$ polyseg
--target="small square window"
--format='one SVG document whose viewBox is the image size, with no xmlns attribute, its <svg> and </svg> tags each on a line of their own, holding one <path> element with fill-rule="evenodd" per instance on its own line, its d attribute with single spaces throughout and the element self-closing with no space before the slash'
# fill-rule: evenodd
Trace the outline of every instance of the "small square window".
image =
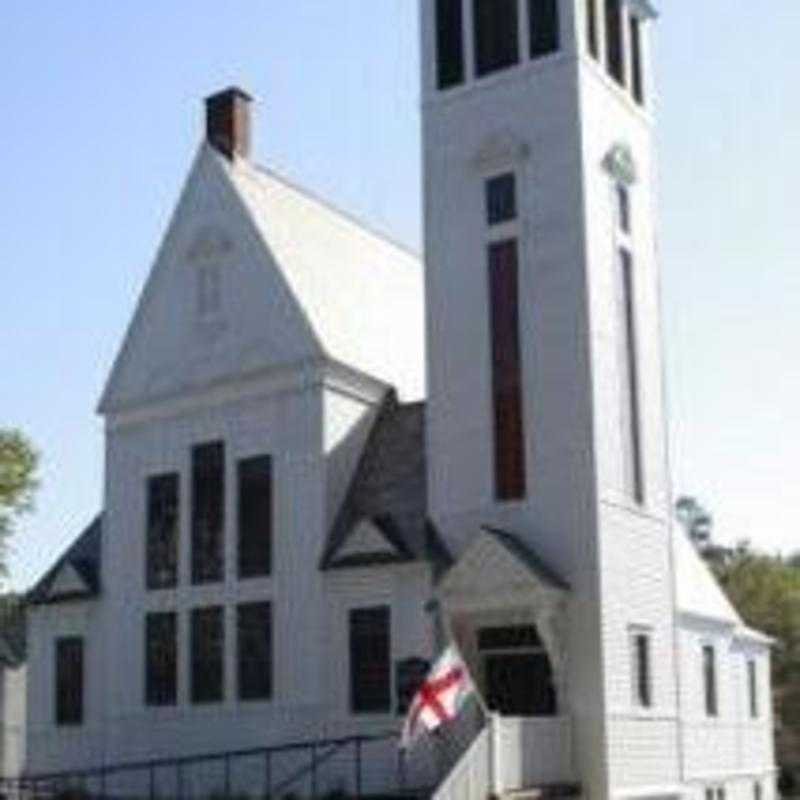
<svg viewBox="0 0 800 800">
<path fill-rule="evenodd" d="M 487 180 L 486 185 L 487 219 L 490 226 L 512 221 L 517 218 L 516 181 L 514 173 L 507 173 Z"/>
</svg>

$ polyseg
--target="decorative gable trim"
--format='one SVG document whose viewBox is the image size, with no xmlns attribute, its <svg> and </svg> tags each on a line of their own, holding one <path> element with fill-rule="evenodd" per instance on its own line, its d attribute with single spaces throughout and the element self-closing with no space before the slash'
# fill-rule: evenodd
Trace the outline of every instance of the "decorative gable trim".
<svg viewBox="0 0 800 800">
<path fill-rule="evenodd" d="M 70 562 L 64 562 L 55 574 L 46 592 L 45 601 L 50 602 L 91 595 L 92 591 L 85 580 Z"/>
<path fill-rule="evenodd" d="M 616 143 L 607 154 L 604 158 L 603 165 L 608 173 L 616 180 L 626 185 L 633 185 L 637 180 L 637 171 L 635 162 L 630 147 L 624 143 Z"/>
<path fill-rule="evenodd" d="M 528 159 L 531 151 L 530 145 L 509 131 L 503 131 L 488 137 L 481 145 L 473 160 L 473 164 L 477 171 L 484 173 L 506 169 Z"/>
<path fill-rule="evenodd" d="M 355 527 L 336 555 L 337 559 L 350 558 L 354 556 L 375 555 L 397 555 L 397 550 L 387 539 L 378 527 L 370 520 L 362 520 Z"/>
<path fill-rule="evenodd" d="M 382 520 L 363 519 L 358 522 L 339 548 L 332 553 L 326 561 L 325 568 L 332 569 L 377 566 L 412 562 L 414 558 L 402 544 L 394 534 L 391 520 L 387 518 Z"/>
</svg>

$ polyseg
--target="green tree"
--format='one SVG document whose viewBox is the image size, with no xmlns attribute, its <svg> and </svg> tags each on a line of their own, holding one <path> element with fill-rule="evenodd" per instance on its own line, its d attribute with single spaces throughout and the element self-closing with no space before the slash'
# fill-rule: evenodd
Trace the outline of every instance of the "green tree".
<svg viewBox="0 0 800 800">
<path fill-rule="evenodd" d="M 710 544 L 713 531 L 713 517 L 699 502 L 695 497 L 683 496 L 677 500 L 675 507 L 677 518 L 684 527 L 689 538 L 700 550 Z"/>
<path fill-rule="evenodd" d="M 18 430 L 0 430 L 0 573 L 5 574 L 7 569 L 6 559 L 9 538 L 13 532 L 14 522 L 19 516 L 32 508 L 34 493 L 37 485 L 36 474 L 38 463 L 38 455 L 26 437 Z"/>
</svg>

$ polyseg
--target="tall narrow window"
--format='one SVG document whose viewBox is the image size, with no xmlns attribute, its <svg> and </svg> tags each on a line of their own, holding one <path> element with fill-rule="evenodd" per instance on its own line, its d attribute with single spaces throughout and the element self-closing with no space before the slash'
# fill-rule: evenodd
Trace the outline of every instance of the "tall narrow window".
<svg viewBox="0 0 800 800">
<path fill-rule="evenodd" d="M 762 785 L 760 781 L 755 781 L 753 785 L 753 800 L 763 800 L 763 794 Z"/>
<path fill-rule="evenodd" d="M 519 62 L 519 28 L 517 0 L 473 0 L 474 28 L 476 66 L 475 73 L 479 77 L 513 66 Z"/>
<path fill-rule="evenodd" d="M 619 260 L 621 275 L 624 348 L 625 382 L 628 441 L 627 440 L 629 483 L 633 499 L 640 504 L 645 502 L 645 489 L 641 442 L 641 410 L 639 392 L 639 376 L 635 295 L 632 255 L 625 247 L 619 250 Z"/>
<path fill-rule="evenodd" d="M 60 726 L 78 726 L 83 724 L 84 718 L 84 643 L 82 638 L 78 637 L 61 638 L 56 641 L 56 723 Z"/>
<path fill-rule="evenodd" d="M 599 55 L 598 21 L 597 16 L 597 0 L 585 0 L 586 6 L 585 12 L 586 16 L 586 24 L 587 28 L 586 32 L 588 49 L 590 54 L 593 58 L 598 59 Z"/>
<path fill-rule="evenodd" d="M 630 197 L 628 186 L 619 182 L 616 187 L 618 224 L 621 231 L 626 234 L 631 234 L 631 220 Z"/>
<path fill-rule="evenodd" d="M 750 714 L 751 718 L 755 719 L 759 717 L 758 680 L 757 664 L 755 660 L 749 659 L 747 663 Z"/>
<path fill-rule="evenodd" d="M 174 706 L 177 701 L 177 617 L 173 612 L 147 614 L 145 628 L 146 643 L 145 647 L 146 657 L 146 705 L 151 706 Z"/>
<path fill-rule="evenodd" d="M 436 0 L 436 32 L 437 48 L 438 88 L 445 89 L 460 84 L 464 81 L 463 25 L 462 10 L 462 0 Z"/>
<path fill-rule="evenodd" d="M 191 697 L 193 703 L 198 704 L 221 702 L 224 696 L 224 609 L 220 607 L 193 609 L 191 616 Z"/>
<path fill-rule="evenodd" d="M 531 58 L 538 58 L 559 50 L 560 42 L 558 4 L 557 0 L 528 0 L 530 28 L 530 50 Z"/>
<path fill-rule="evenodd" d="M 632 89 L 633 97 L 640 106 L 645 104 L 644 87 L 642 41 L 641 20 L 635 15 L 630 16 L 630 33 L 632 68 Z"/>
<path fill-rule="evenodd" d="M 621 0 L 605 0 L 606 38 L 606 46 L 607 68 L 609 73 L 614 80 L 622 86 L 625 82 L 625 61 L 623 40 Z"/>
<path fill-rule="evenodd" d="M 518 268 L 517 241 L 513 239 L 489 244 L 489 283 L 494 419 L 495 494 L 499 502 L 523 499 L 526 493 L 526 469 L 521 356 L 519 329 Z"/>
<path fill-rule="evenodd" d="M 703 646 L 703 667 L 704 687 L 705 705 L 706 715 L 710 717 L 714 717 L 718 716 L 718 696 L 716 666 L 716 655 L 715 648 L 710 645 Z"/>
<path fill-rule="evenodd" d="M 247 701 L 266 700 L 272 697 L 272 611 L 270 603 L 256 603 L 238 606 L 237 613 L 238 691 L 240 700 Z"/>
<path fill-rule="evenodd" d="M 223 443 L 212 443 L 195 447 L 192 452 L 192 580 L 194 584 L 201 584 L 222 581 L 224 573 L 224 472 L 225 464 Z"/>
<path fill-rule="evenodd" d="M 272 459 L 267 455 L 238 462 L 238 561 L 239 577 L 243 579 L 269 575 L 271 571 L 272 539 Z"/>
<path fill-rule="evenodd" d="M 172 588 L 177 585 L 178 575 L 179 509 L 179 477 L 176 473 L 149 478 L 147 485 L 147 558 L 146 571 L 147 589 L 152 590 Z"/>
<path fill-rule="evenodd" d="M 353 713 L 389 713 L 391 709 L 391 655 L 390 632 L 390 609 L 386 607 L 352 610 L 349 619 L 350 632 L 351 706 Z"/>
<path fill-rule="evenodd" d="M 637 631 L 632 634 L 633 678 L 633 695 L 635 705 L 641 708 L 651 708 L 653 703 L 652 692 L 651 638 L 647 632 Z"/>
</svg>

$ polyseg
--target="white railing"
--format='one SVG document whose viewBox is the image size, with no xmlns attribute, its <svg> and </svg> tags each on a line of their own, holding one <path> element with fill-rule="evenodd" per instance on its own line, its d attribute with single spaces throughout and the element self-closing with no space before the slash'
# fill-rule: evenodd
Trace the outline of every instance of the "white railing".
<svg viewBox="0 0 800 800">
<path fill-rule="evenodd" d="M 433 795 L 433 800 L 485 800 L 487 795 L 557 783 L 569 783 L 573 778 L 572 763 L 571 720 L 565 717 L 541 718 L 512 718 L 495 716 L 488 723 Z"/>
<path fill-rule="evenodd" d="M 491 743 L 490 726 L 486 726 L 481 732 L 434 794 L 432 800 L 485 800 L 491 791 Z"/>
<path fill-rule="evenodd" d="M 500 717 L 496 723 L 496 738 L 499 757 L 497 761 L 498 779 L 503 790 L 523 789 L 543 785 L 569 782 L 573 779 L 572 764 L 571 720 L 565 717 L 517 718 Z"/>
</svg>

